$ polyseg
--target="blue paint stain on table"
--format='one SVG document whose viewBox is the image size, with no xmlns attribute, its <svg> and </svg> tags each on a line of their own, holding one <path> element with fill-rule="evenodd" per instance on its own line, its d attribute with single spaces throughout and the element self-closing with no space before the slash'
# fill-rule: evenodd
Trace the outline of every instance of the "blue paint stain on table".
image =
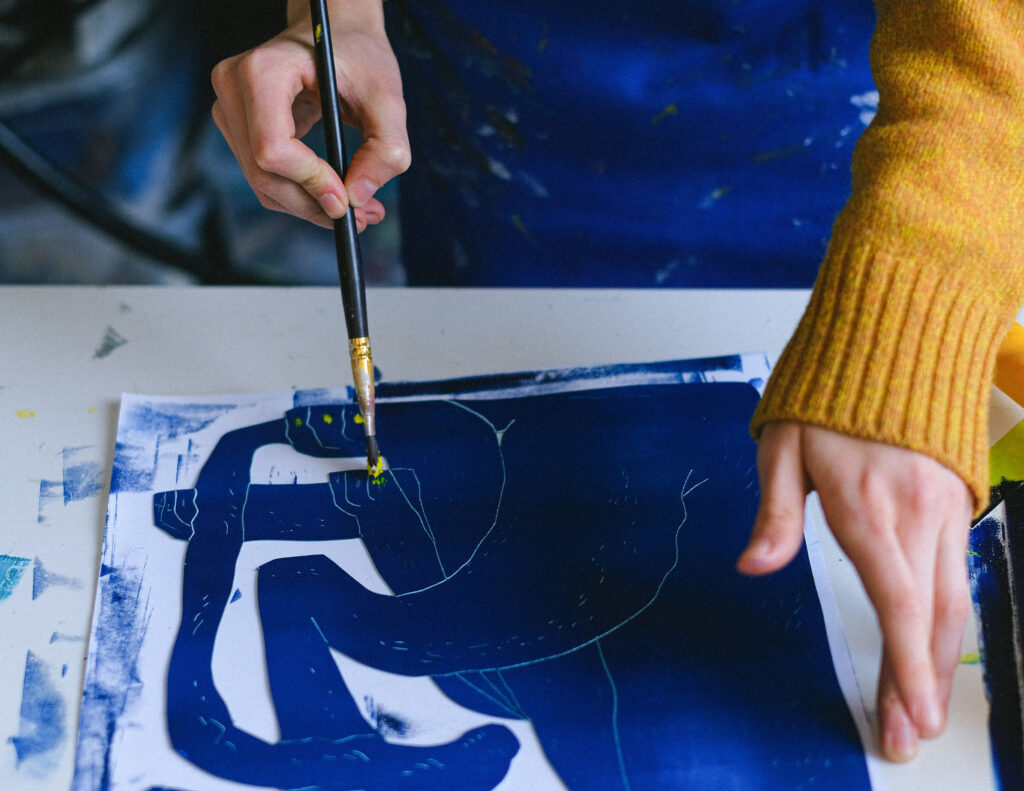
<svg viewBox="0 0 1024 791">
<path fill-rule="evenodd" d="M 64 448 L 62 454 L 63 463 L 62 490 L 65 505 L 73 501 L 77 501 L 98 495 L 102 491 L 104 479 L 103 470 L 98 462 L 90 458 L 92 447 Z"/>
<path fill-rule="evenodd" d="M 40 558 L 36 557 L 34 562 L 33 577 L 33 591 L 32 596 L 33 600 L 37 599 L 47 590 L 54 587 L 68 587 L 74 589 L 80 589 L 84 586 L 80 580 L 62 576 L 46 570 Z"/>
<path fill-rule="evenodd" d="M 29 650 L 26 660 L 18 735 L 11 737 L 10 742 L 15 748 L 19 768 L 26 763 L 31 763 L 36 774 L 48 774 L 56 767 L 56 751 L 64 742 L 66 735 L 65 717 L 67 705 L 52 679 L 50 669 L 44 661 Z"/>
<path fill-rule="evenodd" d="M 31 562 L 30 559 L 0 554 L 0 600 L 8 598 L 21 580 L 25 570 Z"/>
</svg>

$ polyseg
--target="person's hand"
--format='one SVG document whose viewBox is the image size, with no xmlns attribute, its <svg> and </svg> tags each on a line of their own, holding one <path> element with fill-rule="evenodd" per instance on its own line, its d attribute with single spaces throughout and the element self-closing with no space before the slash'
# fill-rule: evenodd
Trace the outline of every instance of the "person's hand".
<svg viewBox="0 0 1024 791">
<path fill-rule="evenodd" d="M 803 536 L 805 494 L 817 490 L 826 519 L 839 544 L 855 566 L 878 615 L 883 637 L 883 651 L 877 699 L 882 751 L 889 760 L 906 761 L 915 756 L 919 738 L 937 736 L 944 728 L 954 671 L 959 663 L 961 639 L 970 607 L 965 558 L 973 502 L 967 486 L 958 475 L 930 457 L 908 450 L 796 422 L 775 422 L 764 427 L 757 456 L 762 496 L 750 543 L 738 561 L 739 571 L 753 575 L 774 572 L 787 564 L 799 550 Z"/>
<path fill-rule="evenodd" d="M 336 172 L 300 140 L 321 116 L 308 3 L 291 1 L 288 8 L 289 25 L 283 32 L 258 47 L 218 63 L 211 76 L 217 99 L 212 108 L 213 117 L 263 206 L 291 214 L 328 228 L 353 205 L 359 231 L 384 218 L 384 206 L 372 196 L 379 187 L 410 166 L 410 149 L 405 123 L 405 107 L 397 63 L 386 37 L 380 0 L 348 0 L 329 4 L 335 12 L 331 19 L 338 87 L 344 122 L 362 130 L 363 141 L 352 157 L 344 186 Z"/>
</svg>

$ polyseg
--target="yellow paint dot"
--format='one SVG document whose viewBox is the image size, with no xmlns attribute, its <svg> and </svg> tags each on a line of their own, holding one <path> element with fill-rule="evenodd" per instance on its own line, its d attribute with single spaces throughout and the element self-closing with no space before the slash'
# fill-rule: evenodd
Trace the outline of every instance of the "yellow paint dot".
<svg viewBox="0 0 1024 791">
<path fill-rule="evenodd" d="M 300 418 L 295 418 L 294 422 L 296 426 L 302 426 L 304 421 Z"/>
<path fill-rule="evenodd" d="M 328 424 L 328 425 L 333 423 L 333 417 L 329 414 L 325 413 L 322 417 L 324 423 Z"/>
<path fill-rule="evenodd" d="M 651 120 L 651 126 L 655 126 L 667 118 L 678 114 L 678 107 L 673 103 L 667 105 L 656 115 Z"/>
<path fill-rule="evenodd" d="M 96 410 L 95 407 L 91 407 L 87 409 L 88 414 L 94 414 Z"/>
<path fill-rule="evenodd" d="M 17 417 L 22 419 L 31 418 L 35 417 L 35 414 L 32 410 L 24 409 L 16 412 Z"/>
<path fill-rule="evenodd" d="M 354 418 L 354 422 L 358 424 L 361 424 L 365 422 L 365 421 L 361 413 L 357 413 Z"/>
<path fill-rule="evenodd" d="M 960 659 L 960 664 L 978 664 L 981 662 L 981 658 L 980 654 L 976 653 L 965 653 Z"/>
</svg>

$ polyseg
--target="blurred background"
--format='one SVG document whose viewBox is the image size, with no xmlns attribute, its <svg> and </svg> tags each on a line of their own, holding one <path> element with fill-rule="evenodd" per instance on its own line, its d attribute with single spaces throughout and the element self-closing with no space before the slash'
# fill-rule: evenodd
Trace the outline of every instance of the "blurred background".
<svg viewBox="0 0 1024 791">
<path fill-rule="evenodd" d="M 377 193 L 389 217 L 360 236 L 367 280 L 372 285 L 696 287 L 811 287 L 834 221 L 849 193 L 850 152 L 878 106 L 866 54 L 875 15 L 871 0 L 490 0 L 387 0 L 383 7 L 405 82 L 413 167 Z M 181 284 L 337 284 L 332 233 L 260 206 L 211 118 L 210 71 L 217 62 L 265 41 L 284 26 L 284 0 L 0 0 L 0 283 Z M 305 140 L 322 151 L 323 133 L 318 125 Z"/>
<path fill-rule="evenodd" d="M 0 283 L 168 284 L 217 283 L 331 284 L 338 282 L 331 232 L 261 207 L 209 115 L 213 99 L 208 74 L 218 60 L 252 47 L 282 29 L 285 3 L 274 0 L 199 2 L 188 0 L 57 0 L 46 4 L 24 0 L 0 0 Z M 390 219 L 361 235 L 368 280 L 375 285 L 400 285 L 405 281 L 398 254 L 397 204 L 394 186 L 379 193 Z M 322 139 L 317 126 L 309 140 Z"/>
</svg>

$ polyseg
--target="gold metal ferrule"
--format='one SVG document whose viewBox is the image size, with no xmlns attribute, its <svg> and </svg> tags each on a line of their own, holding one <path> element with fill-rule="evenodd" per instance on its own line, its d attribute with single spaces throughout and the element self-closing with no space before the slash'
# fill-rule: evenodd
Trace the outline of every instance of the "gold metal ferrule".
<svg viewBox="0 0 1024 791">
<path fill-rule="evenodd" d="M 370 436 L 375 436 L 375 409 L 374 378 L 372 354 L 368 337 L 349 339 L 349 349 L 356 395 L 360 410 L 364 420 L 365 435 Z"/>
</svg>

